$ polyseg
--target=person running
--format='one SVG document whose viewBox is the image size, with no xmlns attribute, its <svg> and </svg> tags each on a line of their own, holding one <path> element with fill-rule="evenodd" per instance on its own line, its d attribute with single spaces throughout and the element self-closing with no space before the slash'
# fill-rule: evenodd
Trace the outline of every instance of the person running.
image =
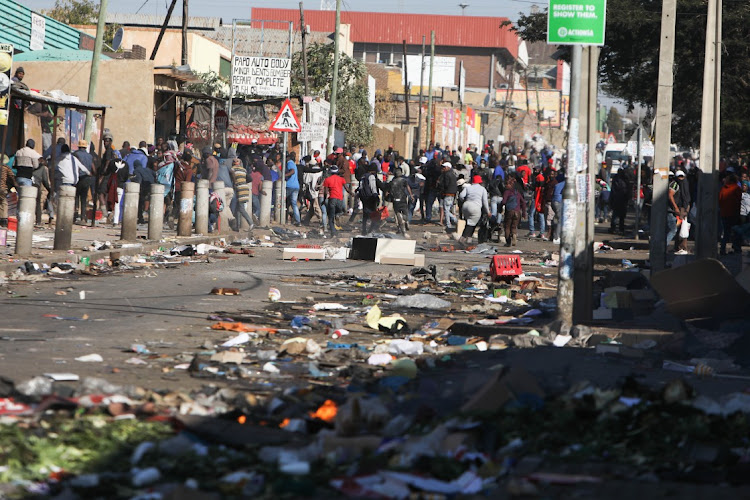
<svg viewBox="0 0 750 500">
<path fill-rule="evenodd" d="M 328 224 L 331 236 L 334 237 L 337 235 L 337 229 L 335 217 L 339 214 L 345 212 L 345 208 L 343 198 L 343 193 L 345 189 L 352 196 L 351 189 L 347 186 L 344 178 L 340 173 L 338 167 L 332 166 L 329 171 L 332 174 L 323 181 L 323 196 L 326 201 L 328 216 Z"/>
<path fill-rule="evenodd" d="M 407 238 L 409 237 L 406 231 L 409 230 L 408 213 L 408 206 L 412 197 L 412 193 L 407 179 L 403 174 L 401 167 L 397 167 L 393 170 L 394 176 L 387 189 L 394 209 L 394 214 L 398 228 L 397 233 L 402 234 Z"/>
<path fill-rule="evenodd" d="M 517 230 L 520 222 L 526 212 L 526 203 L 518 181 L 515 176 L 509 176 L 503 196 L 502 204 L 504 208 L 505 212 L 504 230 L 506 239 L 506 247 L 517 245 Z"/>
<path fill-rule="evenodd" d="M 732 253 L 741 253 L 741 239 L 734 229 L 740 222 L 740 214 L 742 199 L 742 190 L 739 185 L 737 177 L 733 172 L 724 178 L 724 184 L 719 193 L 719 202 L 720 214 L 722 225 L 722 234 L 720 254 L 725 256 L 727 253 L 726 247 L 729 240 L 731 240 L 733 249 Z"/>
</svg>

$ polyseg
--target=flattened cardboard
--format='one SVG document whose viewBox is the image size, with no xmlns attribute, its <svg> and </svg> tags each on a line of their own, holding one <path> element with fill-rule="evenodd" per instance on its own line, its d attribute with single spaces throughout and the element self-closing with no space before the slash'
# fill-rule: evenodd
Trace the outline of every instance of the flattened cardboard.
<svg viewBox="0 0 750 500">
<path fill-rule="evenodd" d="M 681 319 L 747 317 L 750 313 L 750 293 L 741 286 L 722 263 L 714 259 L 702 259 L 674 269 L 667 270 L 656 273 L 651 277 L 651 285 L 665 301 L 669 312 Z"/>
<path fill-rule="evenodd" d="M 500 370 L 462 406 L 461 412 L 494 412 L 504 407 L 507 403 L 516 399 L 523 394 L 532 394 L 544 399 L 545 394 L 534 377 L 521 367 L 513 367 L 508 370 Z"/>
</svg>

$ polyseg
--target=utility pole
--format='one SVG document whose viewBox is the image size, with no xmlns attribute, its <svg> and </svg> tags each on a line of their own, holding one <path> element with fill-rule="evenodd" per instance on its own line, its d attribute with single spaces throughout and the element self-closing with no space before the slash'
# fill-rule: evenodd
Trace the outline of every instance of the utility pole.
<svg viewBox="0 0 750 500">
<path fill-rule="evenodd" d="M 330 106 L 330 118 L 328 130 L 328 139 L 326 147 L 328 155 L 332 153 L 334 144 L 334 134 L 336 122 L 336 114 L 338 87 L 339 51 L 340 24 L 341 0 L 336 0 L 335 28 L 334 37 L 334 58 L 333 69 L 332 88 Z"/>
<path fill-rule="evenodd" d="M 425 34 L 422 37 L 422 44 L 420 72 L 420 82 L 419 101 L 418 118 L 417 135 L 416 146 L 414 149 L 413 158 L 418 161 L 419 150 L 422 144 L 421 140 L 422 124 L 422 115 L 423 93 L 424 80 L 425 38 Z"/>
<path fill-rule="evenodd" d="M 581 91 L 582 45 L 572 45 L 571 74 L 570 109 L 567 154 L 567 164 L 563 194 L 562 219 L 558 223 L 562 224 L 560 255 L 558 273 L 558 298 L 557 319 L 562 323 L 561 332 L 573 326 L 574 293 L 575 289 L 574 284 L 576 221 L 577 214 L 576 171 L 578 163 L 579 123 L 579 115 Z"/>
<path fill-rule="evenodd" d="M 181 31 L 182 33 L 182 44 L 181 63 L 183 66 L 188 64 L 188 42 L 187 38 L 188 16 L 188 0 L 183 0 L 182 25 Z"/>
<path fill-rule="evenodd" d="M 172 0 L 167 12 L 164 22 L 162 25 L 150 58 L 150 60 L 154 61 L 165 32 L 168 26 L 172 14 L 178 0 Z"/>
<path fill-rule="evenodd" d="M 306 96 L 309 96 L 309 84 L 307 63 L 306 44 L 306 28 L 304 20 L 304 13 L 303 2 L 299 2 L 300 16 L 300 23 L 302 46 L 303 69 L 304 77 L 304 91 Z"/>
<path fill-rule="evenodd" d="M 429 94 L 428 97 L 428 109 L 427 126 L 426 149 L 428 149 L 432 136 L 432 117 L 433 97 L 432 92 L 434 59 L 435 47 L 435 31 L 431 30 L 431 48 L 430 65 L 428 89 Z"/>
<path fill-rule="evenodd" d="M 582 51 L 582 78 L 579 111 L 579 141 L 587 145 L 580 167 L 576 172 L 577 184 L 576 189 L 583 188 L 585 193 L 577 192 L 575 232 L 575 271 L 573 277 L 574 293 L 573 324 L 586 323 L 592 319 L 593 302 L 594 234 L 594 202 L 593 189 L 597 164 L 595 149 L 597 135 L 596 128 L 596 106 L 598 94 L 598 64 L 600 49 L 596 46 L 587 46 Z"/>
<path fill-rule="evenodd" d="M 403 43 L 403 59 L 404 81 L 404 95 L 406 123 L 409 124 L 410 122 L 410 112 L 409 108 L 410 90 L 407 68 L 407 48 L 406 41 L 404 38 Z"/>
<path fill-rule="evenodd" d="M 699 181 L 697 207 L 699 214 L 697 219 L 696 236 L 696 254 L 698 258 L 717 258 L 717 242 L 718 174 L 717 165 L 719 160 L 721 72 L 722 20 L 722 0 L 709 0 L 706 33 L 705 58 L 701 124 L 700 157 L 699 165 L 702 172 Z"/>
<path fill-rule="evenodd" d="M 675 43 L 676 8 L 677 0 L 664 0 L 662 8 L 661 40 L 660 44 L 656 117 L 655 147 L 652 206 L 650 226 L 650 260 L 652 272 L 662 271 L 666 266 L 666 217 L 669 159 L 670 152 L 673 93 L 673 70 Z"/>
<path fill-rule="evenodd" d="M 307 63 L 306 42 L 307 29 L 304 20 L 304 11 L 303 2 L 299 1 L 300 17 L 300 23 L 302 47 L 303 70 L 304 82 L 304 93 L 306 97 L 310 97 L 309 88 L 309 83 Z M 305 112 L 305 122 L 310 124 L 310 103 L 305 103 L 303 98 L 303 104 Z M 305 141 L 304 146 L 304 153 L 308 153 L 309 143 Z"/>
<path fill-rule="evenodd" d="M 90 77 L 88 93 L 88 102 L 94 102 L 96 98 L 96 92 L 98 77 L 98 69 L 101 56 L 102 47 L 106 26 L 105 22 L 108 0 L 101 0 L 97 26 L 97 34 L 95 42 L 90 71 Z M 94 114 L 92 110 L 87 110 L 84 131 L 84 136 L 87 141 L 90 141 L 92 130 L 94 123 Z"/>
</svg>

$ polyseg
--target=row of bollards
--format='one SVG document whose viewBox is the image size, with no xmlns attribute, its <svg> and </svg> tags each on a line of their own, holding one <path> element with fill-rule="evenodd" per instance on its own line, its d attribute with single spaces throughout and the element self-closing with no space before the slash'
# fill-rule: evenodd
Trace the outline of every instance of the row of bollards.
<svg viewBox="0 0 750 500">
<path fill-rule="evenodd" d="M 211 186 L 209 180 L 200 180 L 196 183 L 183 181 L 179 198 L 177 236 L 192 236 L 194 225 L 196 234 L 204 235 L 209 233 L 209 186 L 218 195 L 224 204 L 224 210 L 220 212 L 217 227 L 218 233 L 225 233 L 229 230 L 230 208 L 225 195 L 224 182 L 218 181 Z M 37 204 L 37 186 L 21 186 L 19 190 L 17 235 L 15 253 L 23 257 L 31 255 L 33 233 Z M 58 201 L 53 249 L 58 250 L 69 250 L 72 242 L 72 230 L 74 221 L 76 188 L 72 186 L 59 186 L 57 193 Z M 139 183 L 127 183 L 124 190 L 122 206 L 121 240 L 132 241 L 137 240 L 137 228 L 140 188 Z M 162 238 L 164 214 L 164 185 L 153 182 L 149 195 L 148 240 L 158 240 Z M 263 181 L 263 190 L 266 194 L 261 197 L 260 224 L 267 227 L 270 223 L 271 195 L 273 186 L 271 181 Z"/>
</svg>

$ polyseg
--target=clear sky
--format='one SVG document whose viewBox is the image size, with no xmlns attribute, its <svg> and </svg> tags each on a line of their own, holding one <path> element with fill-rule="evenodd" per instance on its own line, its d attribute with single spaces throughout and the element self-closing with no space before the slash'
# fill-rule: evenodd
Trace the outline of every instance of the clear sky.
<svg viewBox="0 0 750 500">
<path fill-rule="evenodd" d="M 547 5 L 547 0 L 534 1 L 529 0 L 383 0 L 376 2 L 369 0 L 342 0 L 342 9 L 354 11 L 372 11 L 400 13 L 417 13 L 428 12 L 432 14 L 455 15 L 461 14 L 460 3 L 469 4 L 465 11 L 465 15 L 476 16 L 508 17 L 515 21 L 519 12 L 529 12 L 533 4 L 543 7 Z M 191 16 L 212 17 L 221 17 L 226 21 L 235 18 L 249 18 L 251 7 L 298 8 L 299 0 L 189 0 L 189 11 Z M 140 9 L 140 13 L 165 15 L 170 0 L 111 0 L 108 5 L 109 11 L 133 13 Z M 54 0 L 20 0 L 20 3 L 36 10 L 48 8 L 54 5 Z M 321 0 L 304 0 L 304 9 L 320 10 Z M 174 14 L 180 16 L 181 2 L 179 2 Z M 329 0 L 334 6 L 336 0 Z"/>
</svg>

